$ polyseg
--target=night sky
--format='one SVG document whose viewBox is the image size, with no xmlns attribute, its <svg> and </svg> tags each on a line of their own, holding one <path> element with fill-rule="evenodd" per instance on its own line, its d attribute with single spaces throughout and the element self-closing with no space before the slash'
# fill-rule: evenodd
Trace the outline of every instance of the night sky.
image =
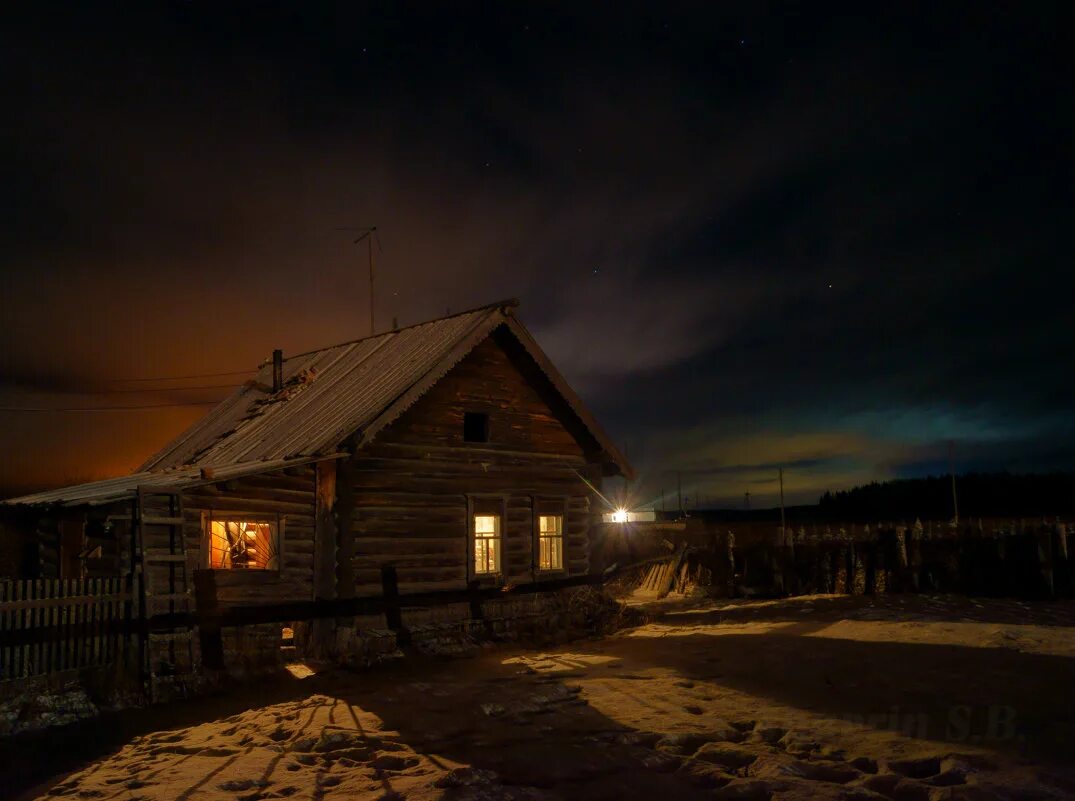
<svg viewBox="0 0 1075 801">
<path fill-rule="evenodd" d="M 1070 26 L 1049 4 L 937 4 L 903 16 L 867 16 L 815 5 L 679 10 L 672 3 L 599 11 L 447 4 L 429 14 L 382 4 L 341 13 L 213 3 L 40 8 L 5 18 L 2 35 L 4 248 L 0 252 L 0 486 L 15 490 L 122 474 L 207 410 L 206 405 L 91 412 L 29 412 L 10 409 L 174 404 L 216 400 L 246 375 L 206 375 L 251 369 L 277 347 L 292 353 L 364 335 L 369 330 L 365 254 L 342 227 L 379 226 L 378 322 L 407 324 L 507 297 L 521 298 L 520 316 L 641 471 L 638 497 L 651 500 L 681 469 L 685 492 L 715 505 L 774 504 L 777 467 L 785 467 L 790 502 L 866 481 L 944 472 L 951 440 L 958 471 L 1075 469 L 1075 280 L 1072 276 L 1073 113 Z M 193 380 L 118 381 L 191 375 Z"/>
</svg>

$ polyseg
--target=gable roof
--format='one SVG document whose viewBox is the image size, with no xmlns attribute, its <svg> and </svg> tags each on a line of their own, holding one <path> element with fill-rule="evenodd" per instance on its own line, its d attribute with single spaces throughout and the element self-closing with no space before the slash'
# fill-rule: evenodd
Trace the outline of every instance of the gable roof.
<svg viewBox="0 0 1075 801">
<path fill-rule="evenodd" d="M 283 390 L 272 393 L 272 362 L 261 365 L 256 378 L 244 384 L 200 420 L 151 457 L 131 476 L 12 499 L 4 503 L 103 502 L 132 494 L 138 485 L 182 487 L 205 482 L 200 468 L 212 468 L 214 476 L 220 476 L 222 468 L 245 475 L 338 456 L 341 444 L 354 434 L 357 449 L 373 440 L 377 433 L 405 411 L 492 332 L 503 326 L 522 346 L 602 451 L 604 460 L 622 474 L 633 478 L 633 469 L 514 314 L 515 301 L 505 301 L 447 317 L 289 357 L 283 361 Z"/>
</svg>

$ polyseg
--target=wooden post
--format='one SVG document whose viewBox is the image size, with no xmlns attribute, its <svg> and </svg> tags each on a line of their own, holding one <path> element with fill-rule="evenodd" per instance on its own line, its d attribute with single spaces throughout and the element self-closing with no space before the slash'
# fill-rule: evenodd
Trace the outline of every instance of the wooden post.
<svg viewBox="0 0 1075 801">
<path fill-rule="evenodd" d="M 385 607 L 385 615 L 387 628 L 397 633 L 397 642 L 399 642 L 403 631 L 403 625 L 399 601 L 398 578 L 396 569 L 393 565 L 387 564 L 381 566 L 382 586 L 382 591 Z"/>
<path fill-rule="evenodd" d="M 315 483 L 315 518 L 313 600 L 330 600 L 336 598 L 336 586 L 337 534 L 334 514 L 337 490 L 336 460 L 328 460 L 316 464 Z M 318 618 L 310 622 L 309 650 L 312 656 L 325 656 L 330 651 L 333 635 L 333 624 L 329 618 Z"/>
<path fill-rule="evenodd" d="M 337 541 L 336 522 L 334 516 L 337 489 L 336 460 L 316 463 L 315 529 L 313 598 L 317 600 L 324 599 L 336 598 L 336 555 Z"/>
<path fill-rule="evenodd" d="M 954 446 L 952 441 L 949 441 L 949 460 L 951 483 L 953 503 L 953 519 L 954 525 L 958 527 L 959 523 L 959 515 L 958 502 L 956 488 L 956 481 L 954 471 Z"/>
<path fill-rule="evenodd" d="M 209 569 L 195 570 L 193 575 L 200 641 L 201 663 L 204 668 L 220 670 L 225 669 L 222 635 L 219 617 L 220 613 L 217 597 L 215 581 L 215 571 Z"/>
<path fill-rule="evenodd" d="M 786 538 L 784 498 L 783 470 L 781 466 L 779 470 L 780 511 L 781 517 L 781 536 L 784 542 L 781 544 L 786 544 Z"/>
<path fill-rule="evenodd" d="M 352 520 L 355 510 L 354 476 L 350 459 L 344 459 L 337 462 L 336 500 L 334 512 L 336 540 L 336 558 L 335 567 L 336 589 L 335 598 L 346 599 L 355 597 L 355 585 L 353 560 L 354 548 L 354 533 L 352 527 Z"/>
</svg>

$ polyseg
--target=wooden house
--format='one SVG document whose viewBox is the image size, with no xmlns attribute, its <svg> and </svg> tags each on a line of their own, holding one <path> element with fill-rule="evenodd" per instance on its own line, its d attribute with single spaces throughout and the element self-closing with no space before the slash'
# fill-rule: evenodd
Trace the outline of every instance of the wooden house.
<svg viewBox="0 0 1075 801">
<path fill-rule="evenodd" d="M 365 338 L 287 357 L 277 350 L 256 375 L 129 476 L 25 496 L 5 503 L 35 511 L 41 577 L 120 575 L 129 569 L 144 576 L 146 614 L 189 610 L 198 575 L 211 585 L 214 603 L 224 606 L 272 604 L 381 595 L 387 567 L 401 595 L 542 582 L 587 574 L 592 568 L 590 531 L 605 510 L 597 492 L 602 476 L 631 475 L 631 467 L 516 317 L 515 302 L 504 302 Z"/>
</svg>

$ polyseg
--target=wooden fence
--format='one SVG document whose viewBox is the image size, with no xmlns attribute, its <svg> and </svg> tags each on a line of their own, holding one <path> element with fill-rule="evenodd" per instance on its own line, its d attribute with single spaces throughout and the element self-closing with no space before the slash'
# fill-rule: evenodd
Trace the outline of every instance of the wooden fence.
<svg viewBox="0 0 1075 801">
<path fill-rule="evenodd" d="M 125 579 L 117 577 L 73 580 L 51 579 L 0 581 L 0 681 L 22 678 L 110 664 L 122 658 L 130 636 L 131 595 Z"/>
</svg>

